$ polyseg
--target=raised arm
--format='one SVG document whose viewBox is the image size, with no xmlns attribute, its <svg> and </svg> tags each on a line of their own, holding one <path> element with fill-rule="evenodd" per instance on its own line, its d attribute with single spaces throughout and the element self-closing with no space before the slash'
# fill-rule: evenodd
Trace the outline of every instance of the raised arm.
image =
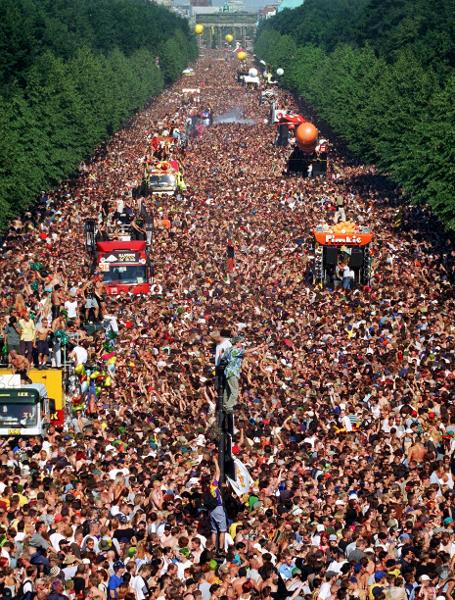
<svg viewBox="0 0 455 600">
<path fill-rule="evenodd" d="M 220 470 L 216 453 L 215 453 L 213 458 L 215 474 L 215 478 L 217 482 L 219 482 L 220 474 Z"/>
</svg>

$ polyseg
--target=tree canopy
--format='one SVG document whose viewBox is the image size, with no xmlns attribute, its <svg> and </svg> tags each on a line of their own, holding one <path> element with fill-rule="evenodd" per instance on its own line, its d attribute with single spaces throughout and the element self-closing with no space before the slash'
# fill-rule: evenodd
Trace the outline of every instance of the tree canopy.
<svg viewBox="0 0 455 600">
<path fill-rule="evenodd" d="M 8 219 L 26 209 L 35 199 L 40 190 L 48 188 L 70 174 L 84 158 L 152 97 L 160 92 L 164 85 L 176 79 L 184 67 L 197 56 L 197 47 L 186 20 L 147 0 L 78 0 L 72 3 L 65 0 L 3 0 L 0 4 L 0 134 L 2 138 L 0 149 L 0 229 L 5 226 Z"/>
<path fill-rule="evenodd" d="M 256 42 L 256 53 L 273 66 L 285 68 L 284 85 L 308 100 L 359 158 L 374 162 L 415 201 L 428 203 L 439 218 L 451 229 L 455 229 L 455 168 L 453 159 L 455 130 L 455 3 L 451 0 L 435 0 L 434 4 L 420 0 L 308 0 L 298 9 L 285 11 L 261 25 Z"/>
</svg>

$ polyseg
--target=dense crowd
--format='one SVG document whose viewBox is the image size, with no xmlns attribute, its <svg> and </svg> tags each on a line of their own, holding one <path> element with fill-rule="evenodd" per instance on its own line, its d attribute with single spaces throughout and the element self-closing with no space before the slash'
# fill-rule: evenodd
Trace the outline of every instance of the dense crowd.
<svg viewBox="0 0 455 600">
<path fill-rule="evenodd" d="M 63 432 L 51 427 L 46 438 L 2 439 L 0 462 L 0 592 L 2 598 L 73 599 L 250 599 L 289 598 L 311 600 L 439 600 L 453 598 L 455 496 L 453 479 L 455 468 L 453 247 L 436 229 L 425 209 L 408 213 L 394 229 L 401 202 L 371 167 L 352 163 L 332 147 L 330 171 L 326 180 L 283 177 L 289 149 L 274 147 L 275 132 L 267 121 L 268 107 L 259 103 L 259 91 L 244 89 L 236 81 L 235 57 L 212 51 L 199 59 L 190 85 L 202 89 L 199 105 L 181 101 L 185 80 L 165 92 L 80 168 L 80 175 L 45 195 L 31 212 L 13 221 L 2 251 L 1 304 L 4 357 L 25 377 L 32 362 L 41 367 L 70 360 L 94 368 L 115 353 L 111 386 L 99 389 L 90 407 L 76 411 Z M 186 191 L 173 197 L 144 199 L 156 219 L 153 258 L 159 295 L 106 297 L 100 279 L 90 280 L 83 236 L 84 221 L 123 202 L 135 208 L 132 190 L 140 184 L 148 137 L 166 128 L 183 127 L 189 114 L 209 104 L 215 123 L 190 142 L 184 156 Z M 333 198 L 342 195 L 347 218 L 370 226 L 375 235 L 372 285 L 352 290 L 330 290 L 311 285 L 312 227 L 333 220 Z M 238 497 L 229 485 L 217 486 L 214 365 L 214 345 L 226 343 L 242 350 L 240 386 L 234 405 L 235 431 L 233 453 L 250 472 L 253 482 L 247 494 Z M 89 326 L 87 312 L 95 295 L 100 312 L 116 315 L 119 334 L 106 341 L 106 331 Z M 255 124 L 217 123 L 217 117 L 235 108 Z M 294 100 L 280 91 L 282 102 L 292 108 Z"/>
</svg>

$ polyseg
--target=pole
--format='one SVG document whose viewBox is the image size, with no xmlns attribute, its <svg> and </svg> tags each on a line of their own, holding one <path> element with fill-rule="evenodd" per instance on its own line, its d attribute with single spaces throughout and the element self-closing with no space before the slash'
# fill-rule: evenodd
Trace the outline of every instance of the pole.
<svg viewBox="0 0 455 600">
<path fill-rule="evenodd" d="M 220 473 L 220 479 L 219 483 L 222 484 L 225 478 L 225 449 L 226 443 L 225 436 L 226 438 L 225 425 L 225 415 L 223 405 L 224 390 L 225 386 L 224 368 L 219 365 L 216 369 L 217 399 L 216 413 L 218 430 L 218 461 Z"/>
</svg>

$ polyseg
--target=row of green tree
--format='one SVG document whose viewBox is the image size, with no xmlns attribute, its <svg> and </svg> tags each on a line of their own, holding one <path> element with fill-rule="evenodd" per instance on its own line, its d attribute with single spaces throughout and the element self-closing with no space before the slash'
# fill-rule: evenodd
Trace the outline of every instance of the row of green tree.
<svg viewBox="0 0 455 600">
<path fill-rule="evenodd" d="M 0 228 L 4 227 L 10 218 L 25 210 L 42 190 L 49 188 L 74 171 L 78 164 L 163 88 L 178 77 L 185 66 L 197 56 L 197 47 L 186 21 L 148 0 L 79 0 L 73 3 L 62 0 L 3 0 L 0 6 L 0 79 L 3 83 L 0 99 Z"/>
<path fill-rule="evenodd" d="M 316 22 L 315 0 L 307 0 L 299 11 L 285 11 L 261 28 L 256 44 L 256 54 L 273 66 L 285 68 L 284 85 L 309 101 L 347 144 L 356 155 L 367 161 L 374 162 L 398 184 L 411 199 L 428 203 L 443 222 L 451 229 L 455 229 L 455 122 L 454 19 L 446 14 L 446 27 L 438 17 L 433 38 L 428 30 L 424 40 L 409 35 L 409 43 L 394 49 L 394 41 L 408 28 L 413 31 L 410 20 L 396 14 L 399 7 L 409 7 L 410 1 L 380 3 L 390 14 L 376 14 L 376 35 L 371 28 L 362 30 L 370 32 L 370 38 L 362 41 L 359 32 L 359 23 L 365 23 L 365 13 L 358 6 L 363 4 L 372 10 L 377 0 L 329 0 L 335 12 L 343 5 L 348 18 L 341 19 L 337 31 L 332 19 Z M 420 23 L 425 11 L 417 12 L 422 3 L 413 0 L 414 12 L 412 16 Z M 309 37 L 305 6 L 308 11 L 308 18 L 315 28 Z M 320 11 L 326 0 L 316 0 Z M 444 0 L 437 0 L 437 4 L 448 5 Z M 384 26 L 389 18 L 389 30 Z"/>
</svg>

